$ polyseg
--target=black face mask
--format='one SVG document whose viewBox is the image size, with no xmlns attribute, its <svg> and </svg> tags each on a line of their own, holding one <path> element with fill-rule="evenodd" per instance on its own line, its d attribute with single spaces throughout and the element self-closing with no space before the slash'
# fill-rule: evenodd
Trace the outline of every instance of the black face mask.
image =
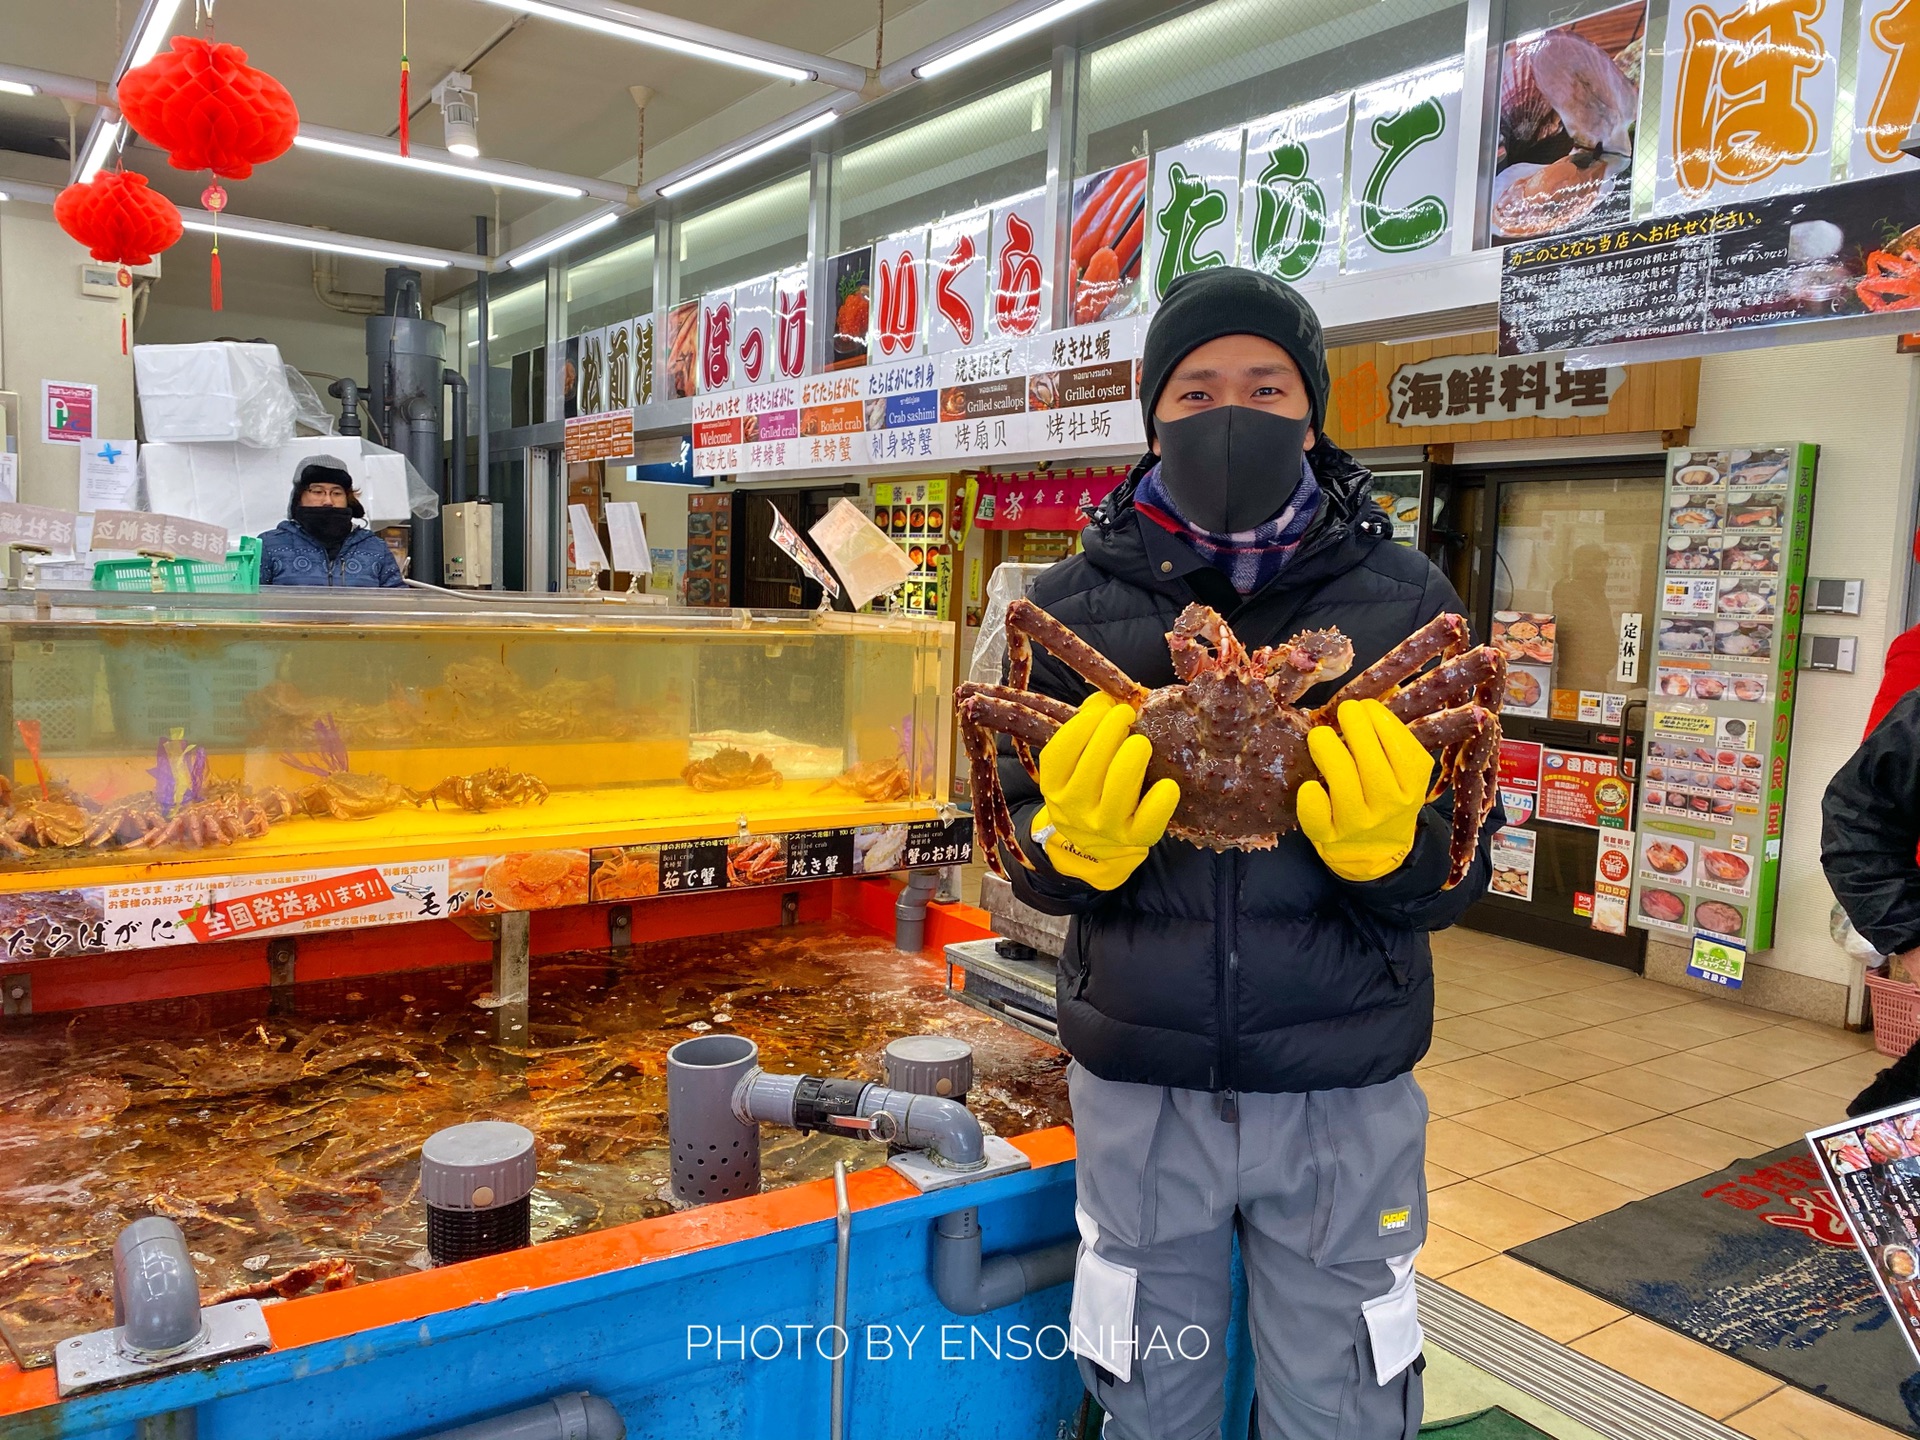
<svg viewBox="0 0 1920 1440">
<path fill-rule="evenodd" d="M 301 506 L 296 509 L 294 518 L 302 530 L 331 553 L 339 548 L 353 528 L 353 516 L 344 508 L 329 506 Z"/>
<path fill-rule="evenodd" d="M 1309 419 L 1286 417 L 1256 408 L 1232 405 L 1216 407 L 1179 420 L 1154 422 L 1160 449 L 1160 481 L 1183 518 L 1209 532 L 1223 534 L 1247 532 L 1275 517 L 1288 505 L 1301 481 Z"/>
</svg>

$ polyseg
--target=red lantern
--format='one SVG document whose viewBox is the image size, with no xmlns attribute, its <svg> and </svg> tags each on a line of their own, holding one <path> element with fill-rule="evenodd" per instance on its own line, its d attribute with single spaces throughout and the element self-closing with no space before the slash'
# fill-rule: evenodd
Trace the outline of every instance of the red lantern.
<svg viewBox="0 0 1920 1440">
<path fill-rule="evenodd" d="M 183 228 L 179 211 L 166 197 L 150 189 L 144 175 L 116 170 L 102 170 L 90 183 L 69 185 L 55 200 L 54 219 L 67 234 L 87 247 L 93 259 L 127 265 L 143 265 L 180 239 Z"/>
<path fill-rule="evenodd" d="M 290 93 L 273 77 L 246 64 L 246 53 L 237 46 L 178 35 L 171 42 L 172 50 L 129 72 L 119 83 L 118 100 L 123 116 L 139 135 L 168 152 L 170 165 L 183 170 L 211 169 L 216 175 L 238 180 L 250 177 L 254 166 L 275 159 L 291 146 L 298 128 L 298 113 Z"/>
</svg>

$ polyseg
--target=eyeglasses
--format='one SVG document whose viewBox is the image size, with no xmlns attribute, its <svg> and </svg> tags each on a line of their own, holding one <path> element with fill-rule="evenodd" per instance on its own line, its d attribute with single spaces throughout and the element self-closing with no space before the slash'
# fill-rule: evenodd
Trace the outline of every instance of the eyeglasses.
<svg viewBox="0 0 1920 1440">
<path fill-rule="evenodd" d="M 304 488 L 303 495 L 329 501 L 345 501 L 348 497 L 348 491 L 342 486 L 331 484 L 312 484 Z"/>
</svg>

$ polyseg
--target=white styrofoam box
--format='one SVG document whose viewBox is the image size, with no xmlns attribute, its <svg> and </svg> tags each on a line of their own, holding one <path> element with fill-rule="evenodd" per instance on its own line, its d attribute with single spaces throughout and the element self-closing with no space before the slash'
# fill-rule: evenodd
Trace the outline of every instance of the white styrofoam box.
<svg viewBox="0 0 1920 1440">
<path fill-rule="evenodd" d="M 153 441 L 180 443 L 236 442 L 257 447 L 274 447 L 292 438 L 295 406 L 277 347 L 266 343 L 208 342 L 182 345 L 136 345 L 133 350 L 136 385 L 146 439 Z"/>
<path fill-rule="evenodd" d="M 372 527 L 408 521 L 407 465 L 403 456 L 358 437 L 303 437 L 266 450 L 231 444 L 147 444 L 141 448 L 140 465 L 149 509 L 222 525 L 235 534 L 262 534 L 287 516 L 293 475 L 303 460 L 324 455 L 350 471 Z"/>
</svg>

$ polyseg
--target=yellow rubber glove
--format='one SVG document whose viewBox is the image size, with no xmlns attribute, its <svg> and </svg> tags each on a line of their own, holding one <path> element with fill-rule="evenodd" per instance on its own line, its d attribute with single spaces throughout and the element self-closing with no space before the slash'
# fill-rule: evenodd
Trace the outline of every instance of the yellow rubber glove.
<svg viewBox="0 0 1920 1440">
<path fill-rule="evenodd" d="M 1128 734 L 1137 716 L 1132 708 L 1097 693 L 1048 742 L 1038 757 L 1039 785 L 1045 802 L 1032 820 L 1032 833 L 1057 871 L 1104 891 L 1119 887 L 1146 857 L 1149 847 L 1163 836 L 1180 798 L 1177 782 L 1161 778 L 1143 796 L 1141 790 L 1151 756 L 1151 744 L 1145 736 Z"/>
<path fill-rule="evenodd" d="M 1315 726 L 1308 735 L 1309 751 L 1324 781 L 1306 781 L 1297 793 L 1296 810 L 1301 828 L 1331 871 L 1350 882 L 1376 880 L 1399 868 L 1413 847 L 1419 814 L 1427 798 L 1434 761 L 1405 725 L 1377 699 L 1344 702 L 1338 710 L 1339 735 L 1331 727 Z"/>
</svg>

